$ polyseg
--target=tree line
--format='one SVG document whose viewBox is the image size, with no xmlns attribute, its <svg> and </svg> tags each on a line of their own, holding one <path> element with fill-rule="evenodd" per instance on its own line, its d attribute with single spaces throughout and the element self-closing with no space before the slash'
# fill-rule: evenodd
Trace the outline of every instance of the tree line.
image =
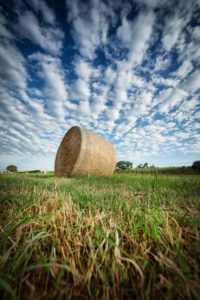
<svg viewBox="0 0 200 300">
<path fill-rule="evenodd" d="M 147 162 L 142 164 L 142 163 L 138 165 L 134 168 L 132 162 L 128 161 L 118 161 L 116 165 L 116 170 L 121 170 L 133 172 L 138 173 L 156 173 L 154 172 L 163 173 L 175 173 L 179 174 L 183 173 L 184 174 L 200 173 L 200 160 L 198 161 L 194 161 L 192 165 L 191 166 L 171 167 L 166 167 L 160 168 L 162 167 L 156 167 L 153 165 L 149 165 Z"/>
<path fill-rule="evenodd" d="M 147 162 L 143 164 L 142 163 L 136 166 L 136 168 L 133 168 L 133 166 L 132 162 L 128 161 L 118 161 L 116 165 L 116 170 L 133 171 L 137 172 L 137 170 L 141 172 L 141 174 L 144 169 L 145 173 L 148 173 L 148 171 L 152 171 L 158 170 L 163 173 L 167 172 L 172 173 L 176 173 L 176 171 L 180 174 L 182 170 L 182 173 L 190 173 L 193 171 L 196 173 L 200 173 L 200 160 L 193 162 L 192 166 L 173 167 L 157 168 L 153 165 L 149 165 Z M 10 172 L 16 172 L 18 171 L 17 166 L 13 165 L 8 165 L 10 166 L 7 166 L 6 170 Z M 38 172 L 42 172 L 39 170 L 35 170 L 31 171 L 28 171 L 34 173 Z"/>
</svg>

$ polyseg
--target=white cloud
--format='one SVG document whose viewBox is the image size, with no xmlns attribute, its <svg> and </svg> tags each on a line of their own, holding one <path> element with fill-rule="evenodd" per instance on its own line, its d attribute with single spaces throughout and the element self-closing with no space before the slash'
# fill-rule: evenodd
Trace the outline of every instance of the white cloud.
<svg viewBox="0 0 200 300">
<path fill-rule="evenodd" d="M 163 1 L 157 0 L 136 0 L 134 1 L 141 5 L 142 4 L 144 4 L 151 8 L 157 8 L 157 7 L 159 8 L 163 6 L 170 6 L 172 2 L 173 1 L 167 0 L 161 0 Z"/>
<path fill-rule="evenodd" d="M 105 103 L 105 96 L 100 95 L 96 95 L 98 96 L 93 97 L 94 102 L 91 105 L 91 110 L 94 118 L 97 119 L 101 112 L 102 113 L 107 107 Z"/>
<path fill-rule="evenodd" d="M 200 51 L 199 42 L 194 39 L 190 40 L 192 41 L 187 41 L 183 40 L 181 44 L 180 42 L 177 46 L 177 49 L 179 54 L 179 58 L 181 61 L 185 61 L 187 60 L 191 61 L 191 59 L 194 63 L 198 64 L 200 59 Z M 189 30 L 188 28 L 189 33 L 190 32 L 191 32 L 191 27 L 189 32 Z M 190 37 L 191 36 L 193 35 L 190 33 Z"/>
<path fill-rule="evenodd" d="M 74 85 L 73 90 L 73 95 L 72 93 L 73 98 L 76 98 L 76 100 L 88 100 L 88 99 L 90 96 L 90 91 L 89 84 L 84 80 L 80 78 L 78 79 L 77 79 Z"/>
<path fill-rule="evenodd" d="M 186 42 L 185 41 L 185 37 L 183 32 L 185 28 L 191 19 L 193 13 L 197 8 L 197 1 L 195 0 L 191 0 L 190 2 L 186 1 L 179 1 L 179 3 L 175 6 L 173 10 L 173 14 L 165 18 L 165 24 L 163 32 L 162 42 L 164 47 L 166 51 L 170 51 L 175 45 L 176 47 L 179 40 L 182 43 Z"/>
<path fill-rule="evenodd" d="M 132 76 L 132 82 L 133 86 L 135 86 L 139 88 L 141 88 L 145 86 L 146 86 L 146 84 L 145 80 L 141 77 L 138 76 L 134 74 Z"/>
<path fill-rule="evenodd" d="M 200 26 L 196 26 L 196 28 L 195 26 L 192 32 L 192 35 L 194 39 L 198 42 L 200 42 Z"/>
<path fill-rule="evenodd" d="M 148 47 L 152 31 L 154 21 L 155 17 L 152 11 L 144 14 L 140 13 L 136 20 L 132 24 L 124 18 L 124 22 L 129 25 L 133 25 L 134 29 L 134 37 L 131 32 L 131 26 L 126 26 L 130 28 L 129 36 L 125 41 L 122 39 L 126 44 L 129 49 L 128 61 L 117 62 L 118 67 L 115 71 L 112 67 L 108 67 L 105 72 L 105 76 L 104 80 L 106 84 L 114 84 L 114 91 L 112 97 L 114 106 L 106 108 L 105 101 L 93 101 L 91 107 L 92 111 L 100 113 L 105 110 L 108 120 L 112 120 L 112 125 L 115 126 L 114 123 L 115 120 L 119 119 L 120 115 L 120 111 L 122 108 L 124 103 L 127 103 L 128 99 L 128 93 L 129 89 L 133 86 L 138 86 L 142 87 L 146 84 L 144 80 L 131 72 L 131 66 L 135 64 L 134 60 L 136 59 L 139 65 L 140 64 Z M 89 94 L 88 90 L 88 86 L 81 81 L 79 85 L 79 94 L 85 95 L 87 97 Z M 140 104 L 138 107 L 138 112 L 142 113 L 146 112 L 146 105 Z M 122 37 L 123 33 L 119 30 L 118 37 Z M 133 122 L 134 117 L 131 116 Z M 132 35 L 133 41 L 130 37 Z M 149 28 L 146 30 L 146 26 Z M 108 98 L 111 94 L 107 96 Z"/>
<path fill-rule="evenodd" d="M 76 108 L 68 99 L 67 85 L 65 81 L 65 76 L 64 71 L 62 67 L 60 59 L 47 55 L 42 54 L 38 53 L 30 56 L 29 59 L 37 62 L 39 66 L 39 71 L 38 75 L 42 78 L 45 84 L 44 93 L 47 98 L 46 104 L 47 106 L 47 110 L 49 114 L 56 117 L 60 121 L 64 118 L 67 113 L 67 109 L 71 109 Z"/>
<path fill-rule="evenodd" d="M 111 66 L 108 66 L 105 71 L 105 77 L 104 79 L 106 83 L 111 84 L 113 83 L 116 77 L 116 71 L 114 70 L 113 69 Z"/>
<path fill-rule="evenodd" d="M 200 104 L 198 100 L 194 97 L 188 100 L 185 100 L 182 104 L 181 103 L 180 110 L 186 112 L 190 112 L 197 109 L 197 106 Z"/>
<path fill-rule="evenodd" d="M 41 12 L 42 16 L 44 21 L 52 25 L 55 23 L 55 14 L 53 10 L 47 5 L 45 1 L 41 0 L 29 0 L 30 3 L 36 12 Z"/>
<path fill-rule="evenodd" d="M 0 72 L 1 84 L 8 87 L 12 89 L 15 88 L 22 90 L 25 89 L 26 85 L 26 81 L 27 75 L 25 67 L 25 62 L 24 58 L 20 52 L 19 52 L 15 46 L 7 43 L 2 43 L 0 46 L 0 66 L 1 64 Z"/>
<path fill-rule="evenodd" d="M 133 36 L 132 32 L 133 24 L 132 22 L 127 20 L 125 15 L 122 20 L 122 24 L 119 28 L 118 26 L 117 35 L 117 37 L 124 43 L 127 48 L 129 48 L 129 44 L 131 43 Z"/>
<path fill-rule="evenodd" d="M 164 113 L 168 114 L 169 111 L 173 108 L 181 103 L 188 95 L 185 91 L 179 88 L 173 88 L 175 89 L 170 88 L 161 92 L 158 98 L 158 100 L 160 103 L 159 107 L 158 109 L 160 113 Z"/>
<path fill-rule="evenodd" d="M 187 91 L 189 92 L 193 92 L 199 89 L 200 87 L 200 70 L 197 70 L 195 71 L 190 75 L 186 78 L 182 85 L 182 88 Z"/>
<path fill-rule="evenodd" d="M 77 0 L 75 1 L 66 1 L 66 5 L 68 10 L 68 21 L 73 23 L 73 36 L 75 41 L 79 48 L 79 52 L 85 57 L 91 59 L 95 58 L 95 52 L 98 47 L 102 44 L 106 43 L 107 39 L 108 25 L 107 16 L 110 12 L 102 1 L 92 1 L 84 2 Z"/>
<path fill-rule="evenodd" d="M 193 69 L 193 65 L 191 61 L 187 60 L 185 60 L 182 64 L 178 69 L 178 70 L 174 72 L 174 75 L 179 77 L 181 78 L 185 78 L 192 70 Z"/>
<path fill-rule="evenodd" d="M 30 11 L 26 11 L 21 15 L 19 16 L 17 29 L 16 29 L 21 36 L 28 39 L 32 42 L 38 45 L 45 50 L 50 52 L 53 53 L 59 54 L 59 52 L 63 46 L 62 42 L 64 35 L 62 31 L 59 28 L 55 27 L 48 27 L 39 23 L 39 22 L 35 15 Z"/>
<path fill-rule="evenodd" d="M 6 18 L 5 18 L 1 12 L 1 9 L 0 12 L 0 40 L 5 39 L 10 40 L 14 38 L 14 37 L 7 28 L 8 27 L 8 23 Z"/>
<path fill-rule="evenodd" d="M 176 13 L 175 15 L 167 19 L 166 18 L 166 23 L 164 28 L 162 41 L 164 48 L 168 51 L 170 51 L 177 41 L 180 34 L 183 28 L 186 24 L 185 20 L 183 19 Z"/>
<path fill-rule="evenodd" d="M 109 121 L 110 120 L 116 120 L 118 119 L 120 114 L 119 110 L 115 107 L 109 107 L 106 111 L 106 115 Z M 114 122 L 113 123 L 114 125 Z"/>
<path fill-rule="evenodd" d="M 154 69 L 155 72 L 159 72 L 165 70 L 170 66 L 171 62 L 171 58 L 170 56 L 166 54 L 166 51 L 165 53 L 161 55 L 157 55 L 156 60 L 155 58 Z"/>
<path fill-rule="evenodd" d="M 91 111 L 89 101 L 86 99 L 85 99 L 79 103 L 79 106 L 77 112 L 76 110 L 76 114 L 79 118 L 80 114 L 82 116 L 86 116 L 88 119 L 88 117 L 91 118 L 91 114 L 90 116 Z"/>
<path fill-rule="evenodd" d="M 92 68 L 90 66 L 86 61 L 81 58 L 80 58 L 76 60 L 75 65 L 75 71 L 78 77 L 81 77 L 83 80 L 88 81 L 90 77 L 92 72 Z"/>
<path fill-rule="evenodd" d="M 128 109 L 126 117 L 129 121 L 133 120 L 137 120 L 139 116 L 142 116 L 148 113 L 149 109 L 150 109 L 153 107 L 152 102 L 153 96 L 151 92 L 143 91 L 145 92 L 142 92 L 138 95 L 137 96 L 132 104 L 132 108 L 130 109 Z"/>
<path fill-rule="evenodd" d="M 133 21 L 129 21 L 124 17 L 122 21 L 122 25 L 118 28 L 117 33 L 118 37 L 129 50 L 128 56 L 128 60 L 124 62 L 125 69 L 126 68 L 130 68 L 130 64 L 133 66 L 138 65 L 141 63 L 147 50 L 149 46 L 151 35 L 152 35 L 153 27 L 155 19 L 155 14 L 151 10 L 147 12 L 140 12 L 136 19 Z"/>
<path fill-rule="evenodd" d="M 125 103 L 127 101 L 128 97 L 127 93 L 132 83 L 132 73 L 129 71 L 125 71 L 119 70 L 115 81 L 114 92 L 115 97 L 114 102 L 115 106 L 120 110 L 124 102 Z"/>
<path fill-rule="evenodd" d="M 174 78 L 168 78 L 158 77 L 156 76 L 152 78 L 152 80 L 153 84 L 160 85 L 162 85 L 170 87 L 175 87 L 179 82 L 180 81 Z M 177 76 L 177 73 L 176 74 Z"/>
</svg>

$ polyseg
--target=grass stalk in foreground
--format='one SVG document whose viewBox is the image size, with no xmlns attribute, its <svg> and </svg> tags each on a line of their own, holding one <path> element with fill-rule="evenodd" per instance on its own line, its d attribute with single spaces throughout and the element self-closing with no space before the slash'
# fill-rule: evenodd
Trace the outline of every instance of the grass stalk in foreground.
<svg viewBox="0 0 200 300">
<path fill-rule="evenodd" d="M 198 176 L 149 176 L 120 174 L 109 178 L 95 178 L 57 179 L 53 177 L 32 175 L 11 175 L 1 175 L 0 182 L 0 221 L 0 285 L 3 299 L 153 299 L 199 299 L 200 291 L 199 264 L 200 250 L 200 191 L 199 187 L 200 180 Z"/>
</svg>

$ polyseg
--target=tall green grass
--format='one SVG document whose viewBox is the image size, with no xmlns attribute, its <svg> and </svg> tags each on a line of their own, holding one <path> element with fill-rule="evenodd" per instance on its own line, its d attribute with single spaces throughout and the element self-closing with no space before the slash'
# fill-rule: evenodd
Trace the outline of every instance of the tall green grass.
<svg viewBox="0 0 200 300">
<path fill-rule="evenodd" d="M 199 252 L 200 246 L 200 178 L 196 176 L 180 176 L 117 174 L 108 178 L 95 178 L 91 176 L 84 178 L 56 178 L 51 174 L 2 174 L 0 178 L 0 286 L 2 299 L 155 299 L 198 299 L 200 294 Z"/>
</svg>

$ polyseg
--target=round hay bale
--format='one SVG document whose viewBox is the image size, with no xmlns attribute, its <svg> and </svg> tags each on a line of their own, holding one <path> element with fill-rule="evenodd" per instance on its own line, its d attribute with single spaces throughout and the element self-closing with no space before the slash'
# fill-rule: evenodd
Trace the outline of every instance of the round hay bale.
<svg viewBox="0 0 200 300">
<path fill-rule="evenodd" d="M 87 176 L 88 174 L 92 174 L 96 176 L 111 176 L 114 171 L 116 163 L 116 156 L 114 148 L 112 144 L 106 140 L 98 136 L 94 133 L 88 130 L 81 128 L 77 126 L 74 126 L 66 133 L 58 149 L 55 161 L 55 175 L 58 176 L 68 176 L 68 177 L 81 175 L 82 176 Z"/>
</svg>

